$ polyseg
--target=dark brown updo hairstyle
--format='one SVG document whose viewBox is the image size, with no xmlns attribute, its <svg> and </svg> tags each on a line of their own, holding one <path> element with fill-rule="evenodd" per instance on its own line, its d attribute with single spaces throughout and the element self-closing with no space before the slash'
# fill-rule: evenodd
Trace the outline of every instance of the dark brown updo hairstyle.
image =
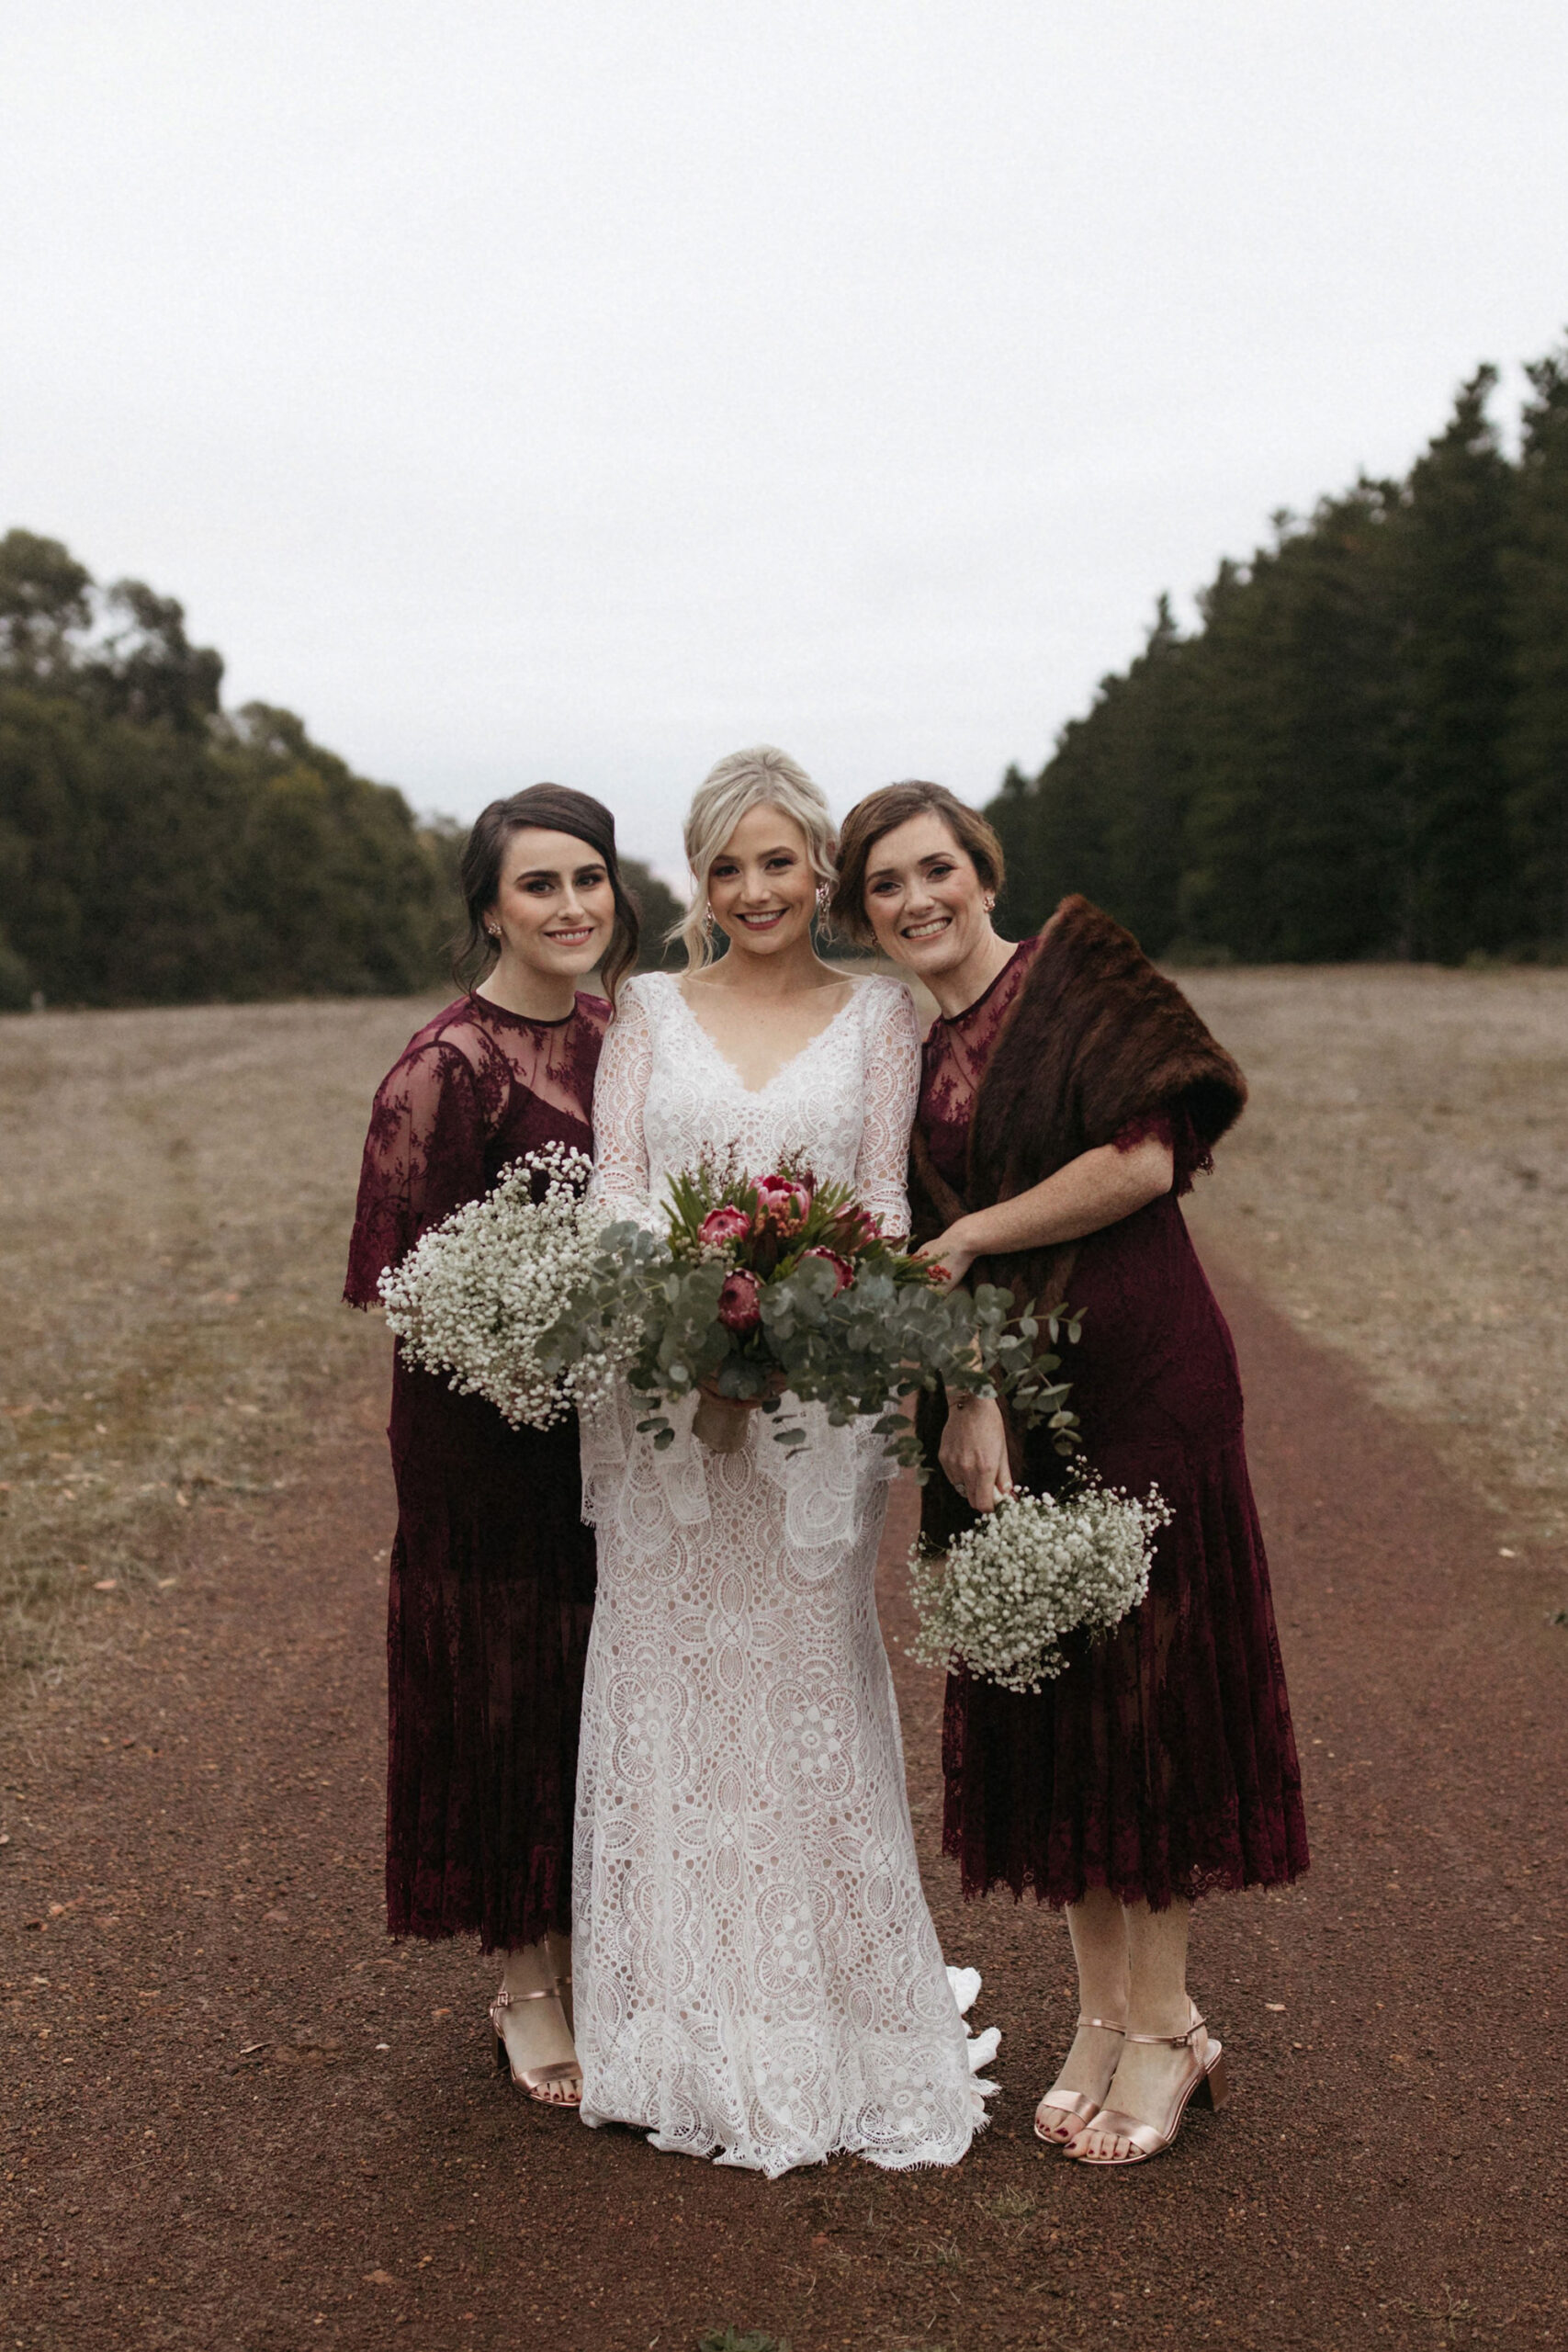
<svg viewBox="0 0 1568 2352">
<path fill-rule="evenodd" d="M 840 832 L 838 877 L 829 909 L 832 924 L 860 944 L 873 944 L 874 936 L 865 910 L 866 876 L 872 850 L 884 836 L 919 814 L 938 816 L 970 859 L 985 889 L 998 896 L 1005 883 L 1005 861 L 1001 842 L 987 819 L 943 786 L 931 782 L 913 780 L 891 785 L 865 796 L 852 810 Z"/>
<path fill-rule="evenodd" d="M 497 901 L 506 843 L 514 832 L 529 828 L 564 833 L 579 839 L 604 862 L 612 886 L 615 913 L 610 944 L 599 971 L 613 1008 L 620 983 L 637 962 L 640 921 L 637 906 L 625 887 L 618 865 L 614 817 L 599 801 L 581 792 L 542 782 L 490 804 L 475 821 L 463 852 L 459 869 L 468 918 L 467 934 L 455 946 L 452 971 L 468 995 L 497 959 L 497 949 L 486 932 L 483 917 Z"/>
</svg>

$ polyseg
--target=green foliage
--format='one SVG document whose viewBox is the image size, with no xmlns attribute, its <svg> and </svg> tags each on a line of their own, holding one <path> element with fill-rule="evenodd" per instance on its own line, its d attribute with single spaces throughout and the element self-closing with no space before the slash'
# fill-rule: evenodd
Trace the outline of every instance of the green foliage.
<svg viewBox="0 0 1568 2352">
<path fill-rule="evenodd" d="M 0 931 L 0 1012 L 27 1009 L 30 1003 L 32 991 L 30 975 L 28 967 L 11 946 L 4 933 Z"/>
<path fill-rule="evenodd" d="M 1018 931 L 1038 927 L 1064 891 L 1081 890 L 1128 925 L 1151 952 L 1179 961 L 1313 961 L 1404 956 L 1457 963 L 1474 954 L 1558 955 L 1568 941 L 1568 353 L 1532 366 L 1520 457 L 1511 464 L 1487 413 L 1496 371 L 1483 367 L 1461 389 L 1450 421 L 1400 483 L 1362 481 L 1303 520 L 1278 516 L 1275 540 L 1244 565 L 1226 560 L 1200 601 L 1200 629 L 1182 638 L 1163 598 L 1144 650 L 1125 673 L 1103 680 L 1089 713 L 1068 723 L 1037 777 L 1010 769 L 989 809 L 1010 859 L 1006 917 Z"/>
<path fill-rule="evenodd" d="M 1187 737 L 1189 787 L 1177 847 L 1186 857 L 1174 891 L 1181 938 L 1199 945 L 1223 944 L 1246 961 L 1340 959 L 1380 952 L 1387 944 L 1386 844 L 1393 820 L 1393 777 L 1384 707 L 1392 703 L 1392 642 L 1377 596 L 1390 493 L 1365 482 L 1345 500 L 1324 503 L 1303 531 L 1280 519 L 1276 548 L 1259 555 L 1247 576 L 1224 569 L 1204 602 L 1205 631 L 1190 647 Z"/>
<path fill-rule="evenodd" d="M 26 1005 L 38 991 L 51 1002 L 94 1005 L 415 991 L 442 978 L 441 949 L 457 926 L 460 830 L 443 821 L 421 828 L 399 790 L 361 778 L 313 741 L 294 714 L 254 703 L 231 717 L 220 710 L 221 657 L 189 641 L 180 604 L 132 581 L 96 596 L 90 574 L 57 542 L 15 529 L 0 540 L 0 1010 Z"/>
<path fill-rule="evenodd" d="M 1403 724 L 1400 738 L 1406 944 L 1416 956 L 1456 963 L 1474 948 L 1496 952 L 1516 936 L 1504 752 L 1512 694 L 1512 635 L 1518 617 L 1509 610 L 1505 567 L 1514 521 L 1515 482 L 1484 406 L 1496 380 L 1495 370 L 1485 367 L 1461 390 L 1452 422 L 1413 469 L 1394 534 L 1395 592 L 1402 629 L 1398 663 Z"/>
<path fill-rule="evenodd" d="M 620 862 L 623 879 L 638 910 L 641 925 L 637 969 L 660 969 L 674 954 L 666 937 L 680 921 L 684 910 L 673 893 L 645 862 L 624 856 Z"/>
<path fill-rule="evenodd" d="M 875 1236 L 851 1244 L 843 1231 L 863 1221 L 845 1186 L 823 1186 L 798 1228 L 786 1234 L 758 1214 L 758 1187 L 740 1181 L 726 1188 L 755 1229 L 738 1242 L 701 1242 L 698 1227 L 717 1199 L 711 1170 L 676 1178 L 666 1237 L 621 1222 L 604 1228 L 594 1261 L 547 1336 L 543 1356 L 562 1367 L 601 1349 L 634 1303 L 642 1335 L 626 1379 L 648 1410 L 637 1425 L 662 1450 L 674 1442 L 667 1408 L 703 1390 L 776 1417 L 783 1393 L 822 1405 L 832 1427 L 871 1414 L 893 1457 L 924 1477 L 920 1446 L 897 1400 L 938 1385 L 988 1396 L 1003 1391 L 1025 1427 L 1044 1421 L 1063 1454 L 1078 1442 L 1054 1345 L 1062 1330 L 1077 1340 L 1079 1326 L 1066 1308 L 1044 1323 L 1017 1312 L 1010 1294 L 994 1286 L 940 1288 L 925 1267 Z M 750 1324 L 721 1320 L 722 1294 L 736 1279 L 754 1284 Z M 773 1429 L 775 1442 L 791 1448 L 804 1442 L 804 1430 L 794 1424 Z"/>
<path fill-rule="evenodd" d="M 1568 352 L 1541 361 L 1528 370 L 1535 397 L 1524 409 L 1522 449 L 1517 477 L 1514 528 L 1506 560 L 1511 595 L 1514 674 L 1505 747 L 1508 783 L 1509 837 L 1517 876 L 1517 901 L 1523 935 L 1568 944 Z"/>
<path fill-rule="evenodd" d="M 91 576 L 60 542 L 14 528 L 0 542 L 0 663 L 8 673 L 40 686 L 71 673 L 73 664 L 73 639 L 89 626 Z"/>
<path fill-rule="evenodd" d="M 705 2330 L 696 2339 L 696 2352 L 791 2352 L 790 2341 L 761 2330 L 739 2330 L 732 2326 Z"/>
</svg>

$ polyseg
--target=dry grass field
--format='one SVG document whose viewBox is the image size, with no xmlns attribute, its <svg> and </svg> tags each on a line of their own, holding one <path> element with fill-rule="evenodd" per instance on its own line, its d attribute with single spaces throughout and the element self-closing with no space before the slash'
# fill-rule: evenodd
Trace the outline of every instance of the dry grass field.
<svg viewBox="0 0 1568 2352">
<path fill-rule="evenodd" d="M 1192 1227 L 1309 1331 L 1354 1360 L 1383 1402 L 1437 1432 L 1463 1472 L 1497 1508 L 1500 1549 L 1559 1544 L 1568 1535 L 1568 972 L 1543 968 L 1466 972 L 1384 967 L 1182 973 L 1182 981 L 1210 1025 L 1240 1059 L 1253 1087 L 1248 1113 L 1192 1204 Z"/>
<path fill-rule="evenodd" d="M 324 1395 L 386 1342 L 378 1328 L 338 1306 L 347 1228 L 370 1093 L 423 1011 L 413 1001 L 350 1002 L 139 1012 L 21 1015 L 0 1021 L 0 1667 L 46 1677 L 86 1643 L 118 1641 L 130 1598 L 159 1593 L 172 1524 L 185 1513 L 245 1510 L 249 1498 L 309 1475 L 313 1419 Z"/>
<path fill-rule="evenodd" d="M 172 1529 L 306 1478 L 324 1400 L 386 1346 L 378 1329 L 336 1304 L 369 1093 L 425 1009 L 412 1001 L 7 1017 L 0 1027 L 0 1667 L 47 1679 L 86 1646 L 134 1640 L 132 1598 L 179 1604 L 166 1576 Z M 1253 1080 L 1253 1108 L 1194 1206 L 1196 1229 L 1293 1316 L 1360 1364 L 1390 1404 L 1443 1431 L 1468 1472 L 1498 1502 L 1500 1547 L 1559 1537 L 1568 1529 L 1567 1349 L 1562 1271 L 1568 1184 L 1568 973 L 1458 974 L 1382 969 L 1194 973 L 1185 984 Z"/>
</svg>

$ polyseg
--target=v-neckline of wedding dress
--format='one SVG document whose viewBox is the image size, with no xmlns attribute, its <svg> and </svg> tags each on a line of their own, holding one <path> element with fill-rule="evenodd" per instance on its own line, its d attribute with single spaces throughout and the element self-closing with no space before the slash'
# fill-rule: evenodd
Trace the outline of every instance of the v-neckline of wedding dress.
<svg viewBox="0 0 1568 2352">
<path fill-rule="evenodd" d="M 729 1059 L 685 998 L 680 975 L 670 974 L 660 976 L 669 981 L 676 1001 L 714 1057 L 743 1094 L 761 1101 L 802 1059 L 832 1034 L 839 1023 L 853 1007 L 864 983 L 851 979 L 848 997 L 829 1020 L 784 1062 L 780 1063 L 761 1087 L 748 1086 L 735 1064 Z"/>
</svg>

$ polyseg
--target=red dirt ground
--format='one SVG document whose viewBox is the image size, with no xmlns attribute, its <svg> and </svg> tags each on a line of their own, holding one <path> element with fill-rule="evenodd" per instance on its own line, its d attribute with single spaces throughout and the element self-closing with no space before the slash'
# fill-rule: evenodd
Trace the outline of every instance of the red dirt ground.
<svg viewBox="0 0 1568 2352">
<path fill-rule="evenodd" d="M 1568 1631 L 1548 1624 L 1551 1563 L 1503 1561 L 1491 1523 L 1435 1458 L 1245 1289 L 1224 1284 L 1249 1386 L 1252 1443 L 1307 1775 L 1315 1871 L 1289 1894 L 1212 1901 L 1195 1921 L 1193 1985 L 1232 2056 L 1233 2105 L 1195 2118 L 1157 2165 L 1092 2175 L 1038 2148 L 1028 2125 L 1073 2016 L 1066 1938 L 1056 1917 L 1002 1899 L 965 1909 L 938 1850 L 937 1679 L 897 1664 L 916 1815 L 943 1946 L 986 1973 L 976 2021 L 1004 2026 L 996 2125 L 957 2171 L 891 2176 L 847 2159 L 776 2182 L 680 2160 L 522 2103 L 493 2075 L 484 2009 L 495 1971 L 466 1946 L 389 1948 L 381 1931 L 382 1599 L 390 1504 L 378 1396 L 346 1398 L 321 1478 L 248 1518 L 201 1516 L 170 1599 L 129 1624 L 127 1654 L 30 1715 L 4 1759 L 0 1964 L 10 2030 L 0 2101 L 0 2347 L 558 2347 L 560 2352 L 689 2352 L 706 2327 L 763 2331 L 806 2351 L 1051 2346 L 1064 2341 L 1241 2347 L 1568 2344 L 1563 1986 Z M 907 1625 L 895 1572 L 911 1516 L 905 1492 L 886 1554 L 888 1633 Z"/>
</svg>

